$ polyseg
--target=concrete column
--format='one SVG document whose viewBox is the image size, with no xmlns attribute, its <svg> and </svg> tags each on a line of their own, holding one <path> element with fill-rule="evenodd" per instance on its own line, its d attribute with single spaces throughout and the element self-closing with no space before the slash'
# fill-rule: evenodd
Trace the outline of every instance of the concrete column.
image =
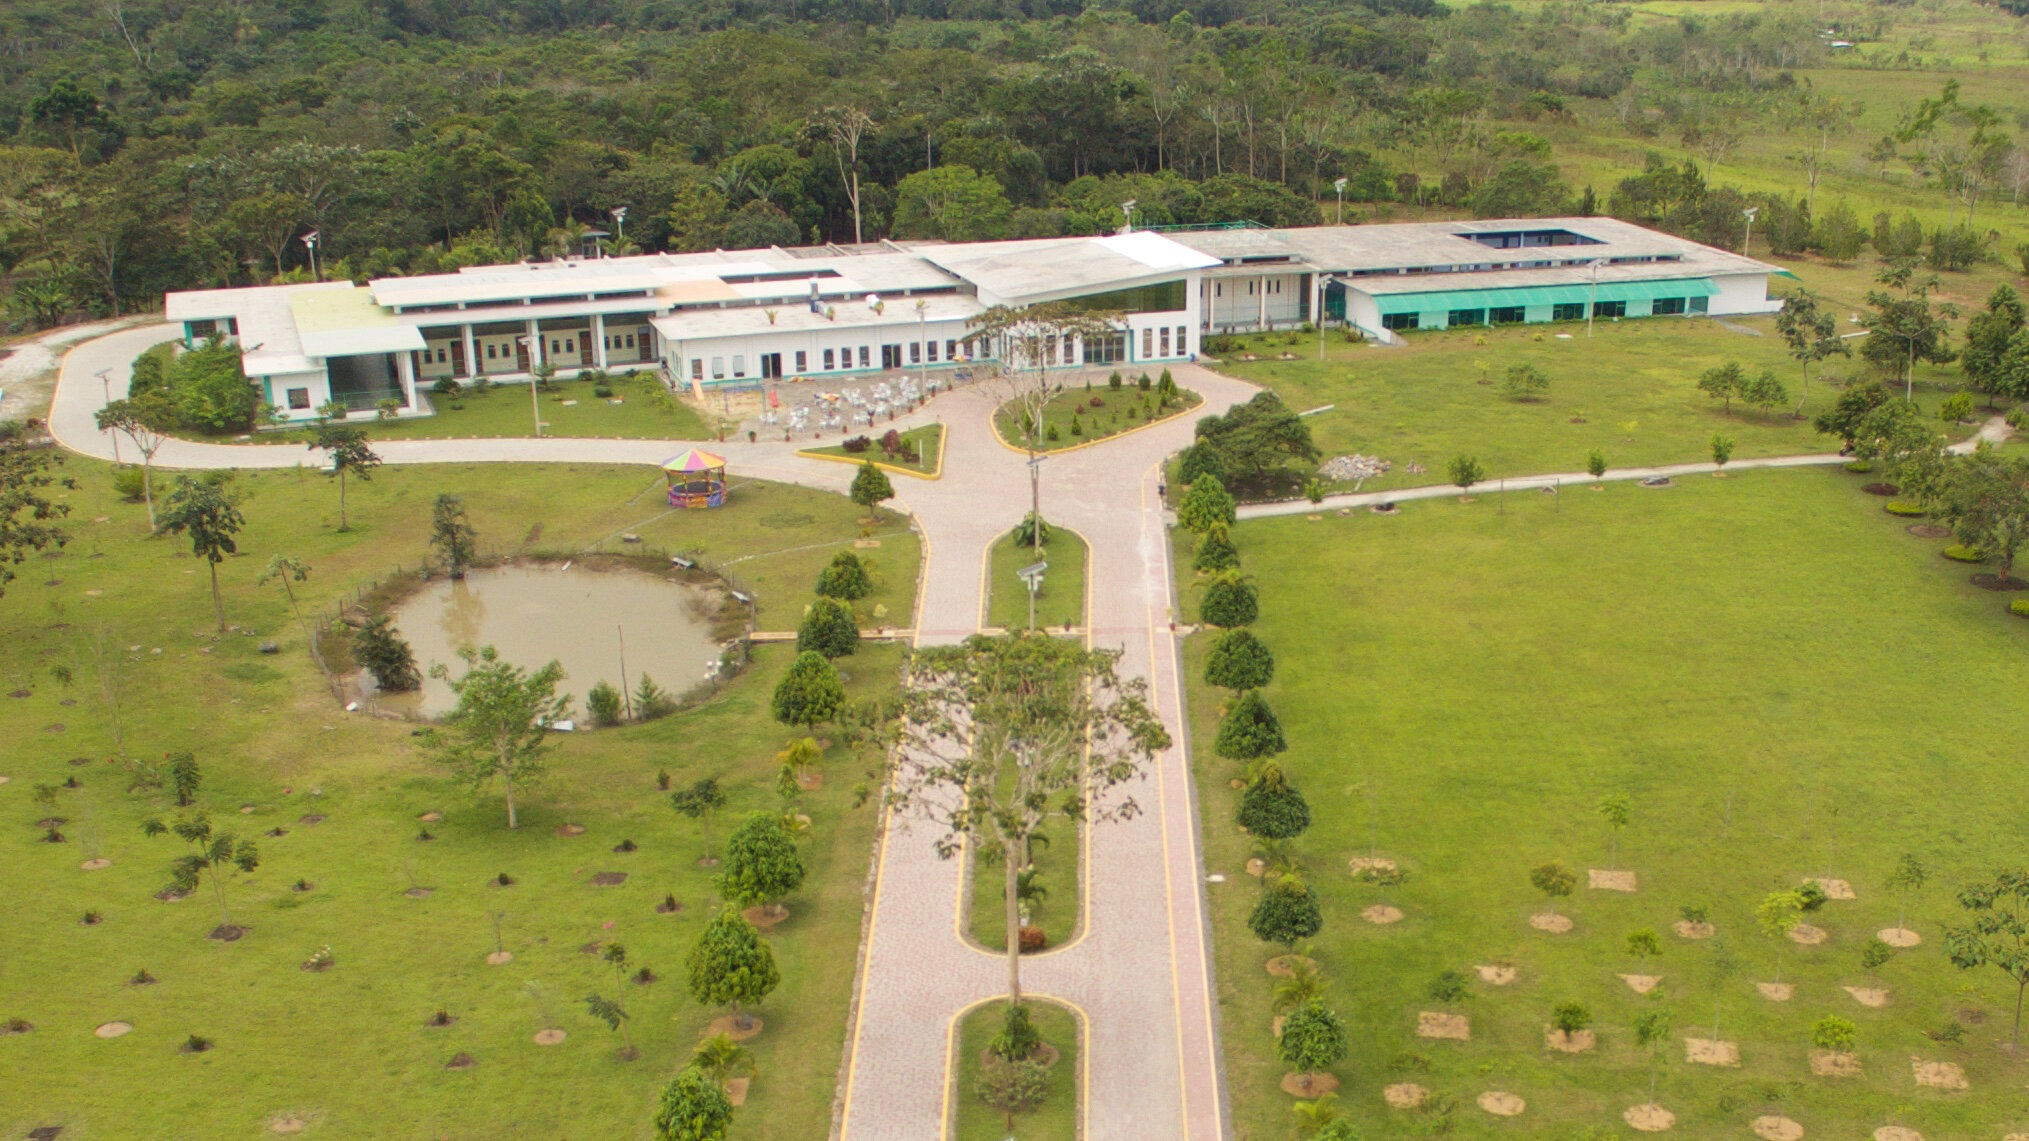
<svg viewBox="0 0 2029 1141">
<path fill-rule="evenodd" d="M 590 316 L 590 327 L 595 349 L 595 364 L 602 371 L 608 368 L 608 359 L 603 315 L 595 314 Z"/>
<path fill-rule="evenodd" d="M 414 389 L 416 373 L 414 351 L 397 353 L 397 370 L 398 378 L 404 394 L 405 406 L 411 408 L 416 407 Z"/>
<path fill-rule="evenodd" d="M 1266 330 L 1268 326 L 1266 298 L 1266 291 L 1267 277 L 1264 273 L 1259 279 L 1257 290 L 1258 311 L 1257 322 L 1257 329 Z"/>
<path fill-rule="evenodd" d="M 529 352 L 530 376 L 533 377 L 533 370 L 538 364 L 547 359 L 548 348 L 537 320 L 530 319 L 526 323 L 527 335 L 530 339 Z"/>
<path fill-rule="evenodd" d="M 468 323 L 461 327 L 465 353 L 466 367 L 465 377 L 469 379 L 480 375 L 481 369 L 477 348 L 472 326 Z"/>
</svg>

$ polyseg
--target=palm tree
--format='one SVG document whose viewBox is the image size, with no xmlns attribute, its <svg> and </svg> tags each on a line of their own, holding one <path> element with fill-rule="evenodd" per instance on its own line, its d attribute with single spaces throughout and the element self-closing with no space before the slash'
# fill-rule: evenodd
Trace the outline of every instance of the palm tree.
<svg viewBox="0 0 2029 1141">
<path fill-rule="evenodd" d="M 756 1076 L 758 1072 L 753 1054 L 724 1032 L 703 1040 L 694 1053 L 690 1064 L 720 1086 L 735 1078 Z"/>
<path fill-rule="evenodd" d="M 1310 1001 L 1324 997 L 1325 978 L 1321 967 L 1312 959 L 1304 957 L 1291 960 L 1289 974 L 1276 982 L 1273 992 L 1273 1010 L 1280 1015 L 1301 1007 Z"/>
<path fill-rule="evenodd" d="M 1297 1119 L 1299 1132 L 1306 1137 L 1315 1136 L 1346 1117 L 1345 1113 L 1337 1105 L 1338 1094 L 1326 1091 L 1314 1100 L 1298 1101 L 1291 1107 Z"/>
</svg>

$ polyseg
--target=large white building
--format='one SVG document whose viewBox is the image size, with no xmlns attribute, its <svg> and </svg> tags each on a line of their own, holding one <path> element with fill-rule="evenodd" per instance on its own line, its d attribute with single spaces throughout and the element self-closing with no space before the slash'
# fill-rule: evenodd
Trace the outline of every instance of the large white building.
<svg viewBox="0 0 2029 1141">
<path fill-rule="evenodd" d="M 441 380 L 525 380 L 543 363 L 566 375 L 585 369 L 657 369 L 695 394 L 792 378 L 956 367 L 1004 358 L 1009 348 L 980 338 L 972 322 L 990 307 L 1068 302 L 1121 315 L 1112 333 L 1047 345 L 1046 366 L 1154 365 L 1196 357 L 1204 335 L 1344 321 L 1385 342 L 1408 330 L 1605 317 L 1763 313 L 1781 308 L 1767 296 L 1767 264 L 1607 218 L 1566 218 L 1271 230 L 1251 227 L 961 244 L 918 242 L 581 259 L 469 268 L 453 274 L 174 293 L 167 300 L 167 318 L 182 324 L 186 345 L 219 335 L 242 345 L 244 372 L 284 418 L 308 419 L 328 400 L 361 410 L 388 399 L 418 409 L 417 391 Z"/>
</svg>

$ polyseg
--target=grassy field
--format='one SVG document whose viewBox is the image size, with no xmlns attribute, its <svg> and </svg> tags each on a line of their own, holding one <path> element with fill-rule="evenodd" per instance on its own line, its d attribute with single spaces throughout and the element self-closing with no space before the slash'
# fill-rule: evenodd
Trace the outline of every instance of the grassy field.
<svg viewBox="0 0 2029 1141">
<path fill-rule="evenodd" d="M 1031 908 L 1030 923 L 1043 928 L 1053 947 L 1067 941 L 1079 930 L 1080 867 L 1078 830 L 1068 822 L 1057 819 L 1041 830 L 1033 847 L 1033 863 L 1045 895 Z M 968 934 L 983 947 L 997 952 L 1005 950 L 1004 873 L 1000 861 L 984 859 L 983 850 L 975 845 Z"/>
<path fill-rule="evenodd" d="M 429 500 L 440 490 L 463 495 L 486 548 L 572 551 L 612 545 L 624 529 L 670 549 L 700 548 L 733 565 L 769 615 L 792 621 L 824 561 L 859 531 L 849 501 L 801 489 L 747 483 L 724 512 L 662 512 L 639 469 L 484 465 L 384 471 L 352 492 L 353 531 L 335 533 L 335 489 L 307 472 L 242 473 L 243 553 L 222 566 L 228 619 L 248 632 L 213 639 L 205 574 L 176 539 L 147 539 L 141 507 L 112 500 L 106 466 L 73 460 L 72 544 L 59 558 L 31 560 L 0 602 L 0 656 L 11 726 L 0 803 L 13 826 L 0 838 L 0 858 L 15 872 L 17 918 L 0 936 L 0 1018 L 27 1019 L 34 1032 L 0 1038 L 10 1078 L 0 1105 L 0 1136 L 54 1124 L 80 1136 L 254 1136 L 289 1116 L 330 1137 L 649 1136 L 656 1092 L 716 1015 L 684 994 L 684 956 L 715 904 L 700 825 L 674 813 L 656 781 L 720 777 L 731 801 L 710 824 L 717 845 L 750 810 L 779 810 L 773 755 L 790 734 L 768 717 L 768 696 L 791 654 L 762 646 L 751 671 L 701 706 L 653 724 L 559 738 L 549 779 L 524 798 L 520 830 L 507 831 L 498 794 L 469 795 L 422 757 L 408 725 L 346 716 L 324 691 L 279 587 L 255 582 L 270 553 L 294 553 L 313 567 L 299 591 L 312 614 L 422 551 Z M 873 816 L 851 806 L 862 766 L 835 749 L 825 787 L 796 801 L 815 823 L 800 841 L 810 876 L 770 935 L 784 982 L 758 1009 L 768 1028 L 753 1044 L 762 1072 L 733 1132 L 747 1138 L 824 1135 L 844 1030 Z M 231 945 L 204 938 L 219 918 L 207 894 L 169 905 L 153 899 L 181 845 L 141 835 L 143 818 L 175 813 L 162 791 L 134 791 L 107 728 L 102 682 L 116 685 L 127 754 L 144 759 L 191 748 L 205 767 L 200 805 L 261 848 L 261 867 L 227 888 L 234 919 L 252 930 Z M 916 541 L 898 528 L 881 553 L 879 597 L 904 622 L 913 598 Z M 900 651 L 871 645 L 844 663 L 853 696 L 893 692 Z M 619 1061 L 616 1036 L 586 1014 L 586 995 L 617 997 L 642 1060 Z M 586 947 L 615 941 L 658 981 L 623 981 Z M 41 843 L 44 815 L 67 817 L 64 844 Z M 298 967 L 328 945 L 336 966 L 318 974 Z M 568 1031 L 562 1045 L 536 1046 L 530 1036 L 549 1025 Z M 203 1055 L 177 1052 L 191 1033 L 217 1042 Z M 101 1041 L 93 1028 L 119 1019 L 133 1032 Z M 593 886 L 598 872 L 628 872 L 621 886 Z M 674 916 L 654 910 L 667 894 L 685 904 Z M 515 955 L 505 966 L 485 963 L 498 944 Z M 439 1008 L 457 1020 L 445 1028 L 424 1025 Z M 256 652 L 263 637 L 282 643 L 278 657 Z M 158 984 L 127 985 L 144 968 Z M 443 1069 L 460 1052 L 477 1065 Z"/>
<path fill-rule="evenodd" d="M 1087 552 L 1085 541 L 1074 532 L 1052 526 L 1042 552 L 1048 566 L 1041 589 L 1036 594 L 1036 621 L 1040 627 L 1062 627 L 1082 624 L 1085 613 L 1086 592 L 1085 571 Z M 1033 547 L 1015 544 L 1011 534 L 1003 535 L 989 550 L 987 581 L 988 597 L 986 625 L 1012 629 L 1026 629 L 1029 617 L 1029 594 L 1016 573 L 1034 560 Z"/>
<path fill-rule="evenodd" d="M 880 464 L 933 477 L 941 471 L 942 460 L 943 428 L 941 424 L 931 424 L 900 433 L 902 440 L 916 448 L 919 460 L 912 464 L 895 457 L 886 456 L 878 446 L 879 435 L 873 436 L 876 445 L 857 453 L 848 452 L 840 445 L 801 449 L 801 454 L 846 458 L 856 462 L 865 459 L 871 459 Z"/>
<path fill-rule="evenodd" d="M 2015 990 L 1997 970 L 1956 971 L 1939 949 L 1958 885 L 2021 859 L 2029 828 L 2018 808 L 2029 786 L 2013 756 L 2029 718 L 2017 690 L 2026 626 L 1895 519 L 1841 470 L 1804 470 L 1682 480 L 1666 491 L 1637 488 L 1410 504 L 1402 516 L 1250 521 L 1234 531 L 1247 569 L 1263 588 L 1259 633 L 1280 658 L 1269 697 L 1292 743 L 1283 764 L 1313 805 L 1314 826 L 1295 844 L 1327 917 L 1314 947 L 1351 1034 L 1341 1102 L 1371 1137 L 1428 1133 L 1556 1139 L 1622 1136 L 1621 1111 L 1645 1100 L 1651 1067 L 1631 1042 L 1634 1017 L 1659 1005 L 1673 1011 L 1677 1038 L 1712 1036 L 1739 1044 L 1741 1069 L 1687 1065 L 1681 1044 L 1666 1050 L 1658 1094 L 1685 1138 L 1739 1137 L 1761 1113 L 1786 1113 L 1819 1137 L 1856 1137 L 1893 1122 L 1935 1137 L 1995 1138 L 2026 1125 L 2020 1093 L 2029 1065 L 2004 1051 Z M 1212 895 L 1224 1035 L 1239 1138 L 1282 1139 L 1293 1124 L 1270 1034 L 1270 948 L 1244 927 L 1259 887 L 1240 870 L 1253 848 L 1232 824 L 1234 764 L 1199 750 L 1208 870 L 1228 876 Z M 1779 945 L 1756 929 L 1754 904 L 1809 875 L 1846 878 L 1858 894 L 1811 917 L 1830 937 L 1819 947 L 1784 946 L 1782 979 L 1797 987 L 1792 1002 L 1767 1002 L 1752 984 L 1773 979 Z M 1419 1038 L 1418 1012 L 1445 1010 L 1427 992 L 1441 971 L 1512 965 L 1513 984 L 1471 983 L 1469 1043 Z M 1912 851 L 1936 870 L 1930 885 L 1909 898 L 1910 925 L 1924 940 L 1869 976 L 1859 961 L 1866 940 L 1896 923 L 1900 900 L 1883 885 L 1898 857 Z M 1831 1013 L 1854 1020 L 1864 1077 L 1815 1078 L 1807 1061 L 1813 1023 Z M 1528 917 L 1544 908 L 1527 872 L 1553 859 L 1579 870 L 1581 889 L 1561 908 L 1577 925 L 1563 936 L 1533 930 Z M 1640 877 L 1636 894 L 1584 890 L 1585 869 L 1609 867 L 1609 836 L 1595 806 L 1619 791 L 1633 804 L 1617 860 Z M 1542 1032 L 1555 1003 L 1581 1001 L 1597 1019 L 1598 1050 L 1576 1056 L 1546 1051 Z M 1370 853 L 1398 861 L 1408 878 L 1394 889 L 1356 883 L 1346 861 Z M 1951 1094 L 1915 1084 L 1911 1059 L 1962 1066 L 1971 1091 Z M 1671 933 L 1682 906 L 1707 906 L 1718 937 L 1694 942 Z M 1432 1101 L 1416 1112 L 1385 1108 L 1381 1088 L 1400 1081 L 1429 1087 Z M 1527 1112 L 1497 1120 L 1474 1104 L 1489 1089 L 1520 1094 Z M 1662 933 L 1661 956 L 1639 967 L 1623 948 L 1637 927 Z M 1193 734 L 1209 742 L 1219 694 L 1194 686 Z M 1643 999 L 1615 975 L 1660 974 L 1661 988 Z M 1957 1020 L 1967 1027 L 1963 1045 L 1942 1045 L 1926 1035 Z M 1887 988 L 1887 1006 L 1865 1007 L 1842 987 Z M 1407 913 L 1391 927 L 1361 920 L 1379 902 Z M 1200 671 L 1208 639 L 1188 643 L 1188 674 Z"/>
<path fill-rule="evenodd" d="M 592 382 L 558 378 L 553 391 L 539 395 L 544 434 L 558 437 L 708 439 L 714 432 L 691 407 L 666 392 L 653 374 L 643 372 L 630 379 L 613 373 L 609 379 L 616 402 L 594 396 Z M 379 421 L 367 414 L 355 414 L 354 420 L 374 437 L 386 439 L 523 437 L 533 434 L 534 416 L 526 383 L 504 383 L 486 390 L 470 389 L 456 395 L 429 394 L 435 415 L 394 421 Z"/>
<path fill-rule="evenodd" d="M 1177 397 L 1160 407 L 1153 389 L 1142 390 L 1129 383 L 1119 389 L 1089 383 L 1083 387 L 1062 390 L 1045 404 L 1043 412 L 1043 438 L 1038 442 L 1043 452 L 1063 450 L 1123 433 L 1197 406 L 1203 397 L 1189 388 L 1180 388 Z M 1001 438 L 1014 446 L 1023 448 L 1022 414 L 1012 402 L 1002 408 L 996 417 L 996 428 Z"/>
<path fill-rule="evenodd" d="M 1299 411 L 1331 407 L 1306 419 L 1325 458 L 1352 453 L 1377 455 L 1395 467 L 1363 488 L 1374 490 L 1443 482 L 1445 465 L 1458 454 L 1476 455 L 1492 478 L 1584 469 L 1587 454 L 1597 447 L 1613 468 L 1709 460 L 1709 438 L 1720 433 L 1736 440 L 1735 458 L 1833 451 L 1839 442 L 1812 429 L 1809 418 L 1835 404 L 1840 389 L 1813 376 L 1800 420 L 1789 413 L 1804 394 L 1800 369 L 1775 335 L 1772 317 L 1734 319 L 1747 335 L 1710 320 L 1647 320 L 1599 323 L 1588 342 L 1582 324 L 1448 331 L 1412 336 L 1406 348 L 1376 348 L 1334 343 L 1321 363 L 1308 353 L 1300 361 L 1223 362 L 1221 371 L 1272 388 Z M 1790 409 L 1763 412 L 1734 401 L 1731 413 L 1696 387 L 1702 371 L 1735 359 L 1752 374 L 1771 368 L 1790 390 Z M 1499 381 L 1509 364 L 1534 363 L 1553 379 L 1544 399 L 1517 402 L 1499 395 Z M 1919 366 L 1914 393 L 1919 404 L 1931 409 L 1962 382 L 1956 366 Z M 1864 378 L 1866 366 L 1856 358 L 1831 361 L 1831 377 Z M 1255 352 L 1273 351 L 1285 337 L 1249 337 Z"/>
<path fill-rule="evenodd" d="M 1046 1001 L 1029 1002 L 1030 1015 L 1044 1042 L 1058 1049 L 1060 1057 L 1051 1068 L 1049 1097 L 1040 1108 L 1015 1116 L 1012 1132 L 1007 1127 L 1007 1116 L 984 1105 L 974 1093 L 983 1053 L 1003 1022 L 1003 1007 L 993 1001 L 972 1009 L 960 1022 L 957 1046 L 960 1060 L 955 1072 L 959 1087 L 951 1093 L 957 1109 L 956 1141 L 1074 1141 L 1078 1136 L 1077 1087 L 1081 1038 L 1078 1020 L 1067 1009 Z"/>
</svg>

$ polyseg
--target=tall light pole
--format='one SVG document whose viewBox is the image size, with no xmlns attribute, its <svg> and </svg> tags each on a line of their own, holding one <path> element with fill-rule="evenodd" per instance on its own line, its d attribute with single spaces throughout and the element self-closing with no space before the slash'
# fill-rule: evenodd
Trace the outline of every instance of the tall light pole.
<svg viewBox="0 0 2029 1141">
<path fill-rule="evenodd" d="M 109 406 L 111 402 L 109 374 L 111 370 L 109 368 L 98 370 L 95 374 L 102 382 L 102 387 L 104 394 L 104 404 Z M 118 440 L 118 432 L 108 427 L 107 432 L 112 438 L 116 464 L 121 462 Z"/>
<path fill-rule="evenodd" d="M 609 213 L 614 220 L 616 228 L 616 244 L 624 244 L 624 221 L 628 211 L 627 207 L 623 205 L 610 208 Z"/>
<path fill-rule="evenodd" d="M 1593 324 L 1596 311 L 1597 297 L 1598 273 L 1601 266 L 1607 264 L 1606 259 L 1594 259 L 1590 261 L 1591 275 L 1591 291 L 1587 309 L 1587 338 L 1591 340 L 1593 333 Z"/>
<path fill-rule="evenodd" d="M 919 368 L 922 380 L 927 384 L 928 378 L 927 366 L 929 359 L 927 348 L 927 299 L 917 298 L 914 306 L 919 318 Z"/>
<path fill-rule="evenodd" d="M 1750 207 L 1743 209 L 1742 214 L 1745 220 L 1742 254 L 1748 257 L 1751 244 L 1751 233 L 1752 225 L 1758 211 L 1758 207 Z"/>
<path fill-rule="evenodd" d="M 525 336 L 517 339 L 529 352 L 531 369 L 529 384 L 535 437 L 541 438 L 543 425 L 540 416 L 538 391 L 539 371 L 542 364 L 542 342 L 540 336 Z"/>
<path fill-rule="evenodd" d="M 1334 185 L 1335 193 L 1338 199 L 1335 217 L 1335 225 L 1343 225 L 1343 194 L 1349 180 L 1343 176 L 1335 180 Z"/>
<path fill-rule="evenodd" d="M 1128 199 L 1121 203 L 1120 207 L 1125 218 L 1123 232 L 1130 232 L 1132 228 L 1132 222 L 1133 212 L 1139 203 L 1134 199 Z"/>
<path fill-rule="evenodd" d="M 313 230 L 304 234 L 300 239 L 306 247 L 313 272 L 313 280 L 321 282 L 321 274 L 317 257 L 317 246 L 320 236 L 318 231 Z"/>
</svg>

